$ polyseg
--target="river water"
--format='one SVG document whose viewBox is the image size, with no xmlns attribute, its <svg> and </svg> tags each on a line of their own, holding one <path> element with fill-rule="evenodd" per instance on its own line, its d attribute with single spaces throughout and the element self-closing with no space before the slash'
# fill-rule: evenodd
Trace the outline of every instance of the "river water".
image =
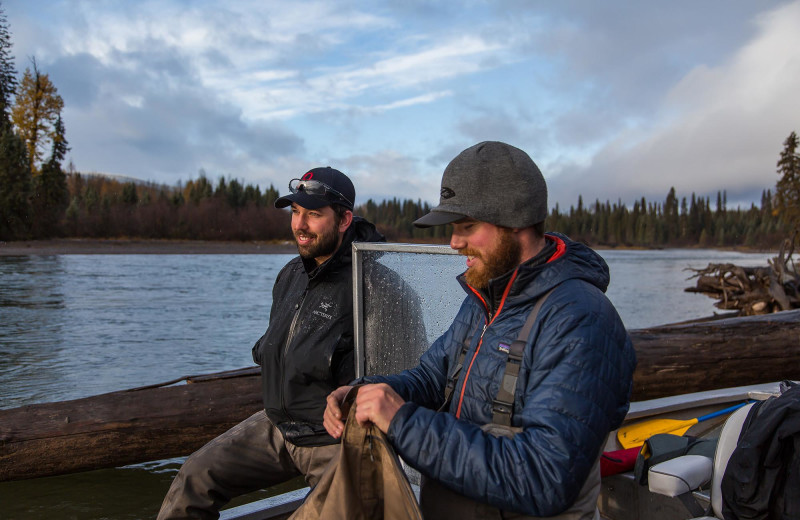
<svg viewBox="0 0 800 520">
<path fill-rule="evenodd" d="M 167 381 L 183 376 L 252 366 L 251 347 L 265 330 L 271 305 L 271 290 L 276 274 L 292 255 L 114 255 L 0 256 L 0 408 L 71 399 Z M 162 499 L 182 459 L 173 459 L 107 470 L 0 484 L 0 519 L 125 519 L 154 518 Z M 672 249 L 649 251 L 600 251 L 611 269 L 611 283 L 608 294 L 629 330 L 711 315 L 716 311 L 712 299 L 682 290 L 695 284 L 687 268 L 703 268 L 709 263 L 734 263 L 741 266 L 764 266 L 775 254 Z M 235 501 L 234 505 L 275 492 L 271 490 Z"/>
</svg>

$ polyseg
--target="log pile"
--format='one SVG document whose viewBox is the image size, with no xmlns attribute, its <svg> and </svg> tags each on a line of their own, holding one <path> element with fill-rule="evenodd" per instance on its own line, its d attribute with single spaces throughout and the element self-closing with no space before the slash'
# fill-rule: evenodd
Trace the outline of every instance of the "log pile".
<svg viewBox="0 0 800 520">
<path fill-rule="evenodd" d="M 760 315 L 800 308 L 800 275 L 792 258 L 794 250 L 795 236 L 790 240 L 784 241 L 778 256 L 768 261 L 768 267 L 743 267 L 732 264 L 710 264 L 704 269 L 690 269 L 696 273 L 690 278 L 697 278 L 696 286 L 685 289 L 686 292 L 702 293 L 718 301 L 714 304 L 718 309 L 738 311 L 738 315 L 747 316 Z"/>
</svg>

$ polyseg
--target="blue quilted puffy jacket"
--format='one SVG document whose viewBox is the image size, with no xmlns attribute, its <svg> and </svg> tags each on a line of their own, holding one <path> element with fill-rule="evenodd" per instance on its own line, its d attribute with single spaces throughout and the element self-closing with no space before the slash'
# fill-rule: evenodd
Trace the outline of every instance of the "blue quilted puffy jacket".
<svg viewBox="0 0 800 520">
<path fill-rule="evenodd" d="M 572 505 L 602 449 L 607 434 L 619 426 L 627 413 L 636 359 L 631 341 L 617 312 L 604 294 L 610 278 L 606 262 L 590 248 L 557 234 L 546 235 L 558 248 L 548 263 L 532 267 L 523 264 L 517 271 L 492 281 L 486 292 L 477 292 L 458 277 L 468 295 L 450 328 L 426 351 L 417 367 L 396 375 L 367 377 L 366 382 L 386 382 L 407 401 L 391 421 L 388 436 L 400 456 L 424 475 L 461 494 L 504 509 L 537 516 L 554 516 Z M 538 298 L 557 285 L 541 308 L 527 346 L 519 376 L 511 424 L 524 430 L 512 438 L 495 437 L 483 432 L 479 426 L 492 422 L 492 405 L 504 372 L 507 355 L 499 345 L 513 343 Z M 443 405 L 446 383 L 465 342 L 470 344 L 447 414 L 434 411 Z"/>
</svg>

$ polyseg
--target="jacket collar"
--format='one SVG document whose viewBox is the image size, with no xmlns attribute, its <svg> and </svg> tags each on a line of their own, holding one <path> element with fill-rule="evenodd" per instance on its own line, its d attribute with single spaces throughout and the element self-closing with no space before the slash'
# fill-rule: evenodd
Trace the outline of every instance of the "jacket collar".
<svg viewBox="0 0 800 520">
<path fill-rule="evenodd" d="M 545 234 L 546 242 L 544 247 L 537 255 L 510 271 L 490 280 L 487 288 L 479 290 L 466 283 L 463 272 L 458 278 L 460 282 L 468 292 L 476 296 L 481 301 L 490 317 L 501 310 L 506 298 L 519 294 L 540 271 L 542 266 L 563 256 L 566 250 L 566 243 L 557 236 Z"/>
</svg>

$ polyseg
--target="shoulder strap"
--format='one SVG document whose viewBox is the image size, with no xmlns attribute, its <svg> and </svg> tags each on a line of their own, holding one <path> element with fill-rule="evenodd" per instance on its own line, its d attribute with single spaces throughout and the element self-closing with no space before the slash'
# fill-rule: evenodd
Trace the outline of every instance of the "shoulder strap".
<svg viewBox="0 0 800 520">
<path fill-rule="evenodd" d="M 475 333 L 473 329 L 468 335 L 466 340 L 463 342 L 459 356 L 456 364 L 451 372 L 446 385 L 444 393 L 444 401 L 437 411 L 446 411 L 449 406 L 460 373 L 463 368 L 467 352 L 468 352 L 470 344 Z"/>
<path fill-rule="evenodd" d="M 492 423 L 507 426 L 511 426 L 511 417 L 513 410 L 514 397 L 520 368 L 529 336 L 541 308 L 547 298 L 556 289 L 553 287 L 537 300 L 517 338 L 510 346 L 504 374 L 497 394 L 493 402 L 492 410 L 493 414 Z"/>
</svg>

